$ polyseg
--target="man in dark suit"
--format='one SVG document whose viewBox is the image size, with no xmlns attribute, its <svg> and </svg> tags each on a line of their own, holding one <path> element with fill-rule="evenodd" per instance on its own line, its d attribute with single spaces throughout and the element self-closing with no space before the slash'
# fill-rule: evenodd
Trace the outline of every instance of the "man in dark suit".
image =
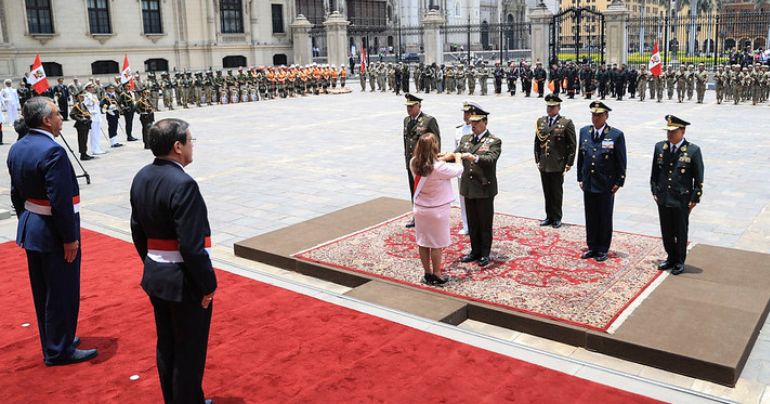
<svg viewBox="0 0 770 404">
<path fill-rule="evenodd" d="M 414 195 L 414 181 L 409 166 L 410 159 L 412 158 L 414 148 L 420 136 L 425 133 L 433 133 L 437 137 L 440 149 L 441 141 L 439 127 L 435 118 L 421 111 L 421 103 L 422 99 L 409 93 L 404 95 L 406 99 L 405 103 L 408 116 L 404 118 L 403 127 L 403 136 L 406 168 L 411 198 L 413 199 Z M 408 228 L 414 227 L 414 218 L 405 226 Z"/>
<path fill-rule="evenodd" d="M 671 274 L 676 275 L 681 274 L 684 270 L 688 238 L 689 214 L 700 201 L 703 189 L 704 167 L 700 148 L 684 138 L 686 127 L 690 123 L 671 115 L 666 115 L 667 140 L 659 142 L 655 145 L 651 174 L 651 190 L 658 207 L 662 236 L 665 249 L 668 255 L 667 259 L 658 265 L 659 270 L 672 269 Z"/>
<path fill-rule="evenodd" d="M 545 202 L 546 218 L 539 224 L 543 226 L 552 226 L 556 228 L 561 227 L 564 177 L 574 163 L 576 148 L 576 136 L 574 124 L 571 120 L 560 115 L 560 105 L 562 101 L 557 95 L 550 94 L 545 97 L 547 108 L 547 115 L 539 118 L 536 124 L 536 134 L 534 142 L 534 149 L 535 161 L 540 172 Z"/>
<path fill-rule="evenodd" d="M 470 118 L 472 133 L 462 137 L 454 153 L 460 153 L 464 169 L 460 182 L 460 194 L 464 197 L 472 251 L 460 258 L 461 262 L 469 262 L 478 261 L 479 266 L 486 266 L 489 262 L 493 232 L 494 206 L 494 198 L 497 194 L 498 188 L 496 174 L 496 164 L 501 152 L 501 140 L 493 135 L 487 130 L 488 112 L 484 111 L 479 105 L 474 103 L 470 111 Z M 445 159 L 449 161 L 454 161 L 454 157 L 446 154 Z"/>
<path fill-rule="evenodd" d="M 182 168 L 193 161 L 193 141 L 187 122 L 173 118 L 159 121 L 150 129 L 149 138 L 151 150 L 156 157 L 153 163 L 142 168 L 135 177 L 130 190 L 132 238 L 136 249 L 144 264 L 141 286 L 149 296 L 154 309 L 157 337 L 157 364 L 163 396 L 166 403 L 205 403 L 202 387 L 212 310 L 212 302 L 217 283 L 209 255 L 211 245 L 207 209 L 197 184 Z"/>
<path fill-rule="evenodd" d="M 581 128 L 579 143 L 577 180 L 584 193 L 587 249 L 582 255 L 583 259 L 593 258 L 599 262 L 607 260 L 612 236 L 612 224 L 615 193 L 624 185 L 627 161 L 625 140 L 623 132 L 606 124 L 610 108 L 600 101 L 594 101 L 589 106 L 592 116 L 592 125 Z"/>
<path fill-rule="evenodd" d="M 34 97 L 25 103 L 23 114 L 28 131 L 26 136 L 13 145 L 9 153 L 7 163 L 11 178 L 11 200 L 19 219 L 16 243 L 26 250 L 30 280 L 45 364 L 49 366 L 70 364 L 89 360 L 97 355 L 96 349 L 80 350 L 76 348 L 80 341 L 76 335 L 80 293 L 80 266 L 81 260 L 80 243 L 79 189 L 74 171 L 65 150 L 53 139 L 61 134 L 62 119 L 58 108 L 51 99 L 44 97 Z"/>
</svg>

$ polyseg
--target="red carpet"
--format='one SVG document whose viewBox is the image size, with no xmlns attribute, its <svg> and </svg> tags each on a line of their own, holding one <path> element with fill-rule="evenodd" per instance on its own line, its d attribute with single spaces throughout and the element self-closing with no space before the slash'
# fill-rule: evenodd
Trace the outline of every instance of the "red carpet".
<svg viewBox="0 0 770 404">
<path fill-rule="evenodd" d="M 459 343 L 219 270 L 220 289 L 215 300 L 212 329 L 204 390 L 220 404 L 252 402 L 584 402 L 648 402 L 646 398 Z M 0 323 L 0 390 L 5 402 L 83 403 L 128 402 L 154 403 L 162 401 L 154 361 L 155 334 L 150 303 L 139 286 L 141 266 L 132 244 L 89 231 L 83 231 L 82 301 L 79 328 L 83 348 L 97 347 L 101 353 L 95 361 L 69 366 L 48 368 L 43 365 L 23 251 L 11 243 L 0 244 L 0 304 L 4 311 Z M 134 374 L 141 376 L 137 382 L 128 380 Z"/>
<path fill-rule="evenodd" d="M 608 261 L 603 262 L 579 259 L 585 247 L 585 226 L 565 224 L 560 230 L 539 226 L 539 220 L 524 218 L 501 213 L 495 214 L 490 264 L 483 268 L 474 263 L 460 263 L 459 258 L 470 250 L 470 238 L 456 234 L 461 228 L 459 208 L 454 208 L 451 217 L 452 244 L 444 250 L 445 258 L 444 270 L 451 280 L 440 288 L 420 284 L 422 273 L 414 230 L 403 227 L 411 212 L 382 223 L 295 254 L 298 259 L 375 276 L 461 298 L 493 305 L 599 331 L 607 331 L 625 310 L 646 290 L 652 290 L 663 272 L 656 270 L 657 260 L 665 255 L 662 242 L 656 237 L 620 232 L 614 232 Z"/>
</svg>

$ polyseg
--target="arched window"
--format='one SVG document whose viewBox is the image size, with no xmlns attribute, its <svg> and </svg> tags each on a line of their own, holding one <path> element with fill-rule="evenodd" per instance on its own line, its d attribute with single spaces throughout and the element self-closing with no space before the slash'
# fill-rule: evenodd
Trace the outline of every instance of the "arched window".
<svg viewBox="0 0 770 404">
<path fill-rule="evenodd" d="M 736 43 L 734 39 L 730 38 L 729 38 L 727 39 L 726 39 L 724 44 L 724 48 L 729 50 L 735 48 Z"/>
<path fill-rule="evenodd" d="M 145 60 L 144 64 L 146 73 L 147 72 L 169 71 L 168 64 L 168 60 L 160 58 L 151 59 Z"/>
<path fill-rule="evenodd" d="M 247 62 L 246 57 L 239 55 L 232 56 L 228 56 L 224 57 L 222 61 L 223 65 L 223 68 L 232 68 L 243 67 L 247 66 Z"/>
<path fill-rule="evenodd" d="M 58 63 L 54 62 L 43 62 L 42 65 L 45 71 L 47 77 L 58 77 L 63 75 L 62 65 Z"/>
<path fill-rule="evenodd" d="M 288 60 L 286 55 L 284 54 L 275 54 L 273 57 L 273 65 L 278 66 L 282 65 L 286 65 L 288 64 Z"/>
<path fill-rule="evenodd" d="M 104 60 L 100 61 L 96 61 L 91 64 L 92 75 L 116 74 L 119 73 L 119 66 L 118 62 L 109 60 Z"/>
</svg>

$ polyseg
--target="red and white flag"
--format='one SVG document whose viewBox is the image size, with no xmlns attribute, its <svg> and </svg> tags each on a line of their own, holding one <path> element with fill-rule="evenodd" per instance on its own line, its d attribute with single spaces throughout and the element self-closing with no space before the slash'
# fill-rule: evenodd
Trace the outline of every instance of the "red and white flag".
<svg viewBox="0 0 770 404">
<path fill-rule="evenodd" d="M 47 78 L 46 74 L 42 65 L 41 60 L 39 54 L 37 54 L 27 81 L 33 88 L 38 94 L 42 94 L 50 88 Z"/>
<path fill-rule="evenodd" d="M 656 41 L 654 45 L 648 67 L 649 70 L 654 77 L 659 77 L 662 73 L 662 66 L 660 54 L 657 41 Z"/>
<path fill-rule="evenodd" d="M 127 55 L 124 55 L 124 59 L 121 74 L 120 83 L 123 84 L 129 83 L 127 87 L 129 90 L 133 90 L 134 87 L 133 78 Z"/>
<path fill-rule="evenodd" d="M 366 71 L 366 62 L 367 64 L 366 57 L 366 49 L 362 47 L 361 54 L 361 58 L 360 71 L 361 73 L 365 73 Z"/>
</svg>

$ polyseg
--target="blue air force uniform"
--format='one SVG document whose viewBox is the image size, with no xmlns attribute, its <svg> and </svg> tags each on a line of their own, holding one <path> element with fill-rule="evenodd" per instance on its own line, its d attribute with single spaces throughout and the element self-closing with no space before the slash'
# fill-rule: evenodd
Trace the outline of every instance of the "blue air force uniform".
<svg viewBox="0 0 770 404">
<path fill-rule="evenodd" d="M 657 203 L 664 247 L 668 255 L 666 261 L 659 266 L 661 270 L 672 269 L 672 274 L 678 274 L 683 272 L 688 240 L 690 205 L 699 203 L 703 192 L 704 168 L 701 150 L 698 146 L 682 138 L 679 144 L 672 144 L 667 141 L 658 142 L 655 146 L 650 180 L 652 193 Z M 667 130 L 675 130 L 689 125 L 689 123 L 672 115 L 667 115 Z"/>
<path fill-rule="evenodd" d="M 75 173 L 64 149 L 54 139 L 53 134 L 39 129 L 30 129 L 26 136 L 12 146 L 8 156 L 7 163 L 11 179 L 11 200 L 18 217 L 17 244 L 26 250 L 30 279 L 44 359 L 48 365 L 67 361 L 75 353 L 74 341 L 78 319 L 80 292 L 80 251 L 72 263 L 65 262 L 63 244 L 80 241 L 79 190 Z"/>
<path fill-rule="evenodd" d="M 132 236 L 135 247 L 144 264 L 141 286 L 150 298 L 154 308 L 158 340 L 157 345 L 157 366 L 165 403 L 204 403 L 202 386 L 213 303 L 205 310 L 201 305 L 203 296 L 213 293 L 218 285 L 208 251 L 211 246 L 207 209 L 197 184 L 177 162 L 156 158 L 153 163 L 142 168 L 134 178 L 130 191 Z"/>
<path fill-rule="evenodd" d="M 622 187 L 625 181 L 627 161 L 625 140 L 623 132 L 606 124 L 598 133 L 592 125 L 581 128 L 578 145 L 577 180 L 583 184 L 586 230 L 586 238 L 589 251 L 587 258 L 593 256 L 605 259 L 610 247 L 613 227 L 614 194 L 611 189 L 616 185 Z M 592 112 L 598 113 L 611 111 L 603 103 L 596 101 L 590 104 Z"/>
</svg>

